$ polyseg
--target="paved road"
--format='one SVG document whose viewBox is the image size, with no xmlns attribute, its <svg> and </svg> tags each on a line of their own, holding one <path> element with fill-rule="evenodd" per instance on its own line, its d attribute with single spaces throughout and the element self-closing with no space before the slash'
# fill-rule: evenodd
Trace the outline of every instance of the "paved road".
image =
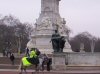
<svg viewBox="0 0 100 74">
<path fill-rule="evenodd" d="M 100 71 L 51 71 L 49 72 L 47 71 L 35 73 L 34 71 L 30 70 L 26 71 L 29 72 L 26 74 L 32 74 L 33 71 L 33 74 L 100 74 Z M 0 69 L 0 74 L 19 74 L 19 71 L 18 70 L 6 69 L 7 70 L 3 69 Z M 24 72 L 23 74 L 25 74 Z"/>
</svg>

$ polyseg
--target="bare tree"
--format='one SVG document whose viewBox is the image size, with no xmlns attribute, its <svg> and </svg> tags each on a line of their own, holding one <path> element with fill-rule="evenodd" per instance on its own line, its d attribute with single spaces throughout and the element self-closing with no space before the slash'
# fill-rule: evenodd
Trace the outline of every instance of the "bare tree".
<svg viewBox="0 0 100 74">
<path fill-rule="evenodd" d="M 84 51 L 89 52 L 94 52 L 95 46 L 96 45 L 92 42 L 94 41 L 95 43 L 96 40 L 96 38 L 89 33 L 87 32 L 83 32 L 77 35 L 72 39 L 71 38 L 70 42 L 72 46 L 73 50 L 78 51 L 80 50 L 80 44 L 83 43 L 84 45 Z M 77 46 L 75 45 L 78 44 Z M 74 46 L 73 47 L 73 45 L 74 45 Z M 76 47 L 75 48 L 75 46 L 76 46 Z"/>
<path fill-rule="evenodd" d="M 0 50 L 1 52 L 2 50 L 7 48 L 8 49 L 14 49 L 12 50 L 17 51 L 17 50 L 19 47 L 22 52 L 23 50 L 26 46 L 26 45 L 29 40 L 30 33 L 31 33 L 33 29 L 32 25 L 23 23 L 22 24 L 19 20 L 12 16 L 5 16 L 1 19 L 0 20 L 0 47 L 1 45 Z"/>
</svg>

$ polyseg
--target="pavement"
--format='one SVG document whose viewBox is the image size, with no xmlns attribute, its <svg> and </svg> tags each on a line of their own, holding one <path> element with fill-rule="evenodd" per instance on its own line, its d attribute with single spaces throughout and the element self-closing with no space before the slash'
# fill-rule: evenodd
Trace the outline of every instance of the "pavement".
<svg viewBox="0 0 100 74">
<path fill-rule="evenodd" d="M 83 70 L 78 71 L 72 70 L 74 71 L 51 71 L 53 70 L 49 71 L 43 71 L 35 72 L 35 70 L 27 70 L 27 74 L 32 74 L 33 71 L 33 74 L 37 74 L 35 73 L 40 74 L 100 74 L 100 71 L 99 70 L 93 71 L 94 70 L 90 71 L 89 70 L 87 71 L 81 71 Z M 0 74 L 19 74 L 19 71 L 16 69 L 0 69 Z M 23 72 L 23 74 L 24 74 L 24 73 Z"/>
</svg>

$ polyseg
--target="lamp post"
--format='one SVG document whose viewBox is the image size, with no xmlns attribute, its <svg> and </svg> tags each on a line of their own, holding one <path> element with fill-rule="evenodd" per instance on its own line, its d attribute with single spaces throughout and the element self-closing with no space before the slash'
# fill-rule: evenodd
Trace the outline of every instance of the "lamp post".
<svg viewBox="0 0 100 74">
<path fill-rule="evenodd" d="M 17 28 L 16 31 L 16 35 L 18 38 L 18 45 L 17 43 L 18 49 L 18 54 L 20 55 L 21 43 L 21 37 L 20 39 L 21 36 L 19 32 L 19 28 Z"/>
<path fill-rule="evenodd" d="M 20 37 L 19 35 L 18 40 L 18 54 L 20 55 L 21 44 Z"/>
<path fill-rule="evenodd" d="M 90 48 L 92 53 L 94 53 L 94 51 L 96 39 L 95 37 L 89 34 L 86 34 L 87 38 L 89 38 L 90 44 Z"/>
<path fill-rule="evenodd" d="M 94 52 L 95 44 L 95 40 L 97 40 L 93 37 L 92 36 L 90 45 L 91 47 L 91 52 L 93 53 Z"/>
<path fill-rule="evenodd" d="M 85 52 L 84 49 L 84 43 L 80 43 L 80 52 Z"/>
</svg>

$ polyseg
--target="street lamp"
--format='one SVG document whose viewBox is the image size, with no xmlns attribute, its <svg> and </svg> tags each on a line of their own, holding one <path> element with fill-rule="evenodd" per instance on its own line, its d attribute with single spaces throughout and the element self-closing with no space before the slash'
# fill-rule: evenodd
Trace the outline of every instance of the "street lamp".
<svg viewBox="0 0 100 74">
<path fill-rule="evenodd" d="M 85 52 L 84 49 L 84 43 L 80 43 L 80 52 Z"/>
<path fill-rule="evenodd" d="M 16 29 L 16 35 L 18 38 L 18 54 L 20 54 L 21 44 L 21 37 L 20 39 L 21 35 L 19 34 L 19 30 L 21 29 L 17 28 Z"/>
<path fill-rule="evenodd" d="M 93 37 L 91 37 L 91 44 L 90 42 L 91 50 L 92 54 L 94 52 L 95 44 L 96 39 Z"/>
<path fill-rule="evenodd" d="M 18 38 L 18 54 L 20 54 L 21 44 L 20 35 Z"/>
</svg>

